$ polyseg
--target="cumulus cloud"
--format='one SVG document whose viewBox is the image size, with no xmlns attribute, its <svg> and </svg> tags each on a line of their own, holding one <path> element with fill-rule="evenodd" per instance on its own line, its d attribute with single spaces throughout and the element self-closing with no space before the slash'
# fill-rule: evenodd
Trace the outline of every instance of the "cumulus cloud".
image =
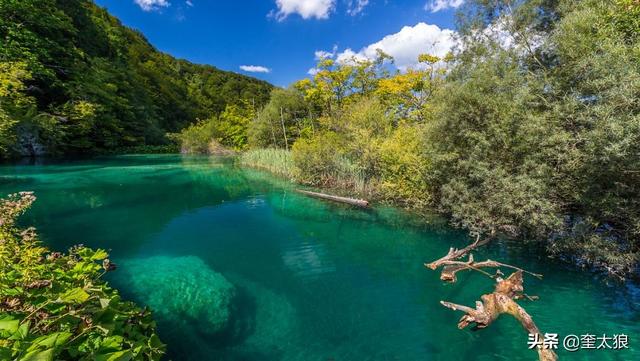
<svg viewBox="0 0 640 361">
<path fill-rule="evenodd" d="M 336 0 L 276 0 L 276 4 L 278 9 L 277 12 L 272 12 L 270 15 L 275 17 L 278 21 L 282 21 L 292 14 L 299 14 L 304 19 L 316 18 L 317 19 L 327 19 L 335 7 Z"/>
<path fill-rule="evenodd" d="M 334 55 L 334 53 L 322 50 L 318 50 L 314 53 L 316 60 L 332 58 Z"/>
<path fill-rule="evenodd" d="M 369 0 L 348 0 L 347 7 L 347 14 L 352 15 L 350 16 L 355 16 L 362 12 L 367 5 L 369 4 Z"/>
<path fill-rule="evenodd" d="M 249 65 L 242 65 L 238 68 L 246 72 L 261 73 L 270 73 L 271 69 L 268 68 L 263 66 Z"/>
<path fill-rule="evenodd" d="M 170 3 L 166 0 L 134 0 L 135 3 L 144 11 L 154 11 L 162 9 L 160 8 L 165 8 L 170 6 Z"/>
<path fill-rule="evenodd" d="M 334 45 L 331 51 L 321 50 L 316 50 L 314 54 L 316 60 L 331 59 L 335 57 L 337 53 L 338 49 L 338 45 Z"/>
<path fill-rule="evenodd" d="M 346 63 L 355 60 L 375 59 L 378 49 L 393 57 L 397 68 L 405 72 L 409 68 L 419 67 L 417 59 L 420 54 L 428 54 L 438 56 L 445 56 L 456 44 L 455 36 L 456 32 L 449 29 L 442 29 L 437 26 L 421 22 L 413 26 L 405 26 L 397 33 L 388 35 L 379 41 L 365 47 L 357 52 L 349 48 L 336 55 L 337 62 Z"/>
<path fill-rule="evenodd" d="M 356 52 L 349 48 L 340 53 L 336 55 L 336 61 L 343 64 L 348 64 L 353 62 L 364 61 L 368 59 L 374 59 L 377 54 L 374 49 L 373 53 L 370 57 L 365 55 L 368 47 L 359 52 Z"/>
<path fill-rule="evenodd" d="M 462 5 L 466 0 L 431 0 L 425 4 L 425 10 L 429 10 L 433 13 L 444 10 L 451 9 L 456 9 Z"/>
</svg>

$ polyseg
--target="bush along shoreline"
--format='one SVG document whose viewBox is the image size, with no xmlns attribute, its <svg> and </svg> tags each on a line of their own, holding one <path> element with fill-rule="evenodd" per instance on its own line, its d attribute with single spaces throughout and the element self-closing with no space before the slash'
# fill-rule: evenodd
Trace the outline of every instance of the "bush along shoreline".
<svg viewBox="0 0 640 361">
<path fill-rule="evenodd" d="M 51 251 L 42 245 L 34 228 L 22 229 L 16 226 L 16 218 L 26 211 L 36 199 L 32 192 L 20 192 L 0 201 L 0 359 L 25 361 L 30 360 L 126 360 L 153 361 L 160 360 L 166 348 L 156 334 L 156 325 L 149 310 L 138 307 L 134 303 L 122 300 L 117 292 L 101 279 L 104 274 L 117 269 L 104 250 L 92 250 L 81 245 L 73 247 L 65 254 Z"/>
</svg>

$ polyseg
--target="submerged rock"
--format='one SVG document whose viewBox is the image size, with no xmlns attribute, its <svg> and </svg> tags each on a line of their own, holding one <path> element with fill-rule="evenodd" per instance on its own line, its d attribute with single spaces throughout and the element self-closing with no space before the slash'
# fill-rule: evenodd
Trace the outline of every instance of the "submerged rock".
<svg viewBox="0 0 640 361">
<path fill-rule="evenodd" d="M 212 270 L 199 258 L 194 256 L 178 257 L 155 256 L 148 258 L 123 261 L 119 271 L 119 278 L 117 282 L 125 294 L 129 294 L 139 302 L 150 307 L 154 312 L 154 316 L 159 322 L 178 327 L 182 326 L 206 334 L 214 334 L 224 329 L 228 324 L 232 311 L 232 303 L 236 293 L 234 286 L 222 275 Z"/>
</svg>

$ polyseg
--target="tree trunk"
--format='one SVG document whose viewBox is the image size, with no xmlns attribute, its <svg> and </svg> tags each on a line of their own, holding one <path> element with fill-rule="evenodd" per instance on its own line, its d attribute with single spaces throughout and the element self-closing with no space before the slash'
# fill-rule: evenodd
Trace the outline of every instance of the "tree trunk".
<svg viewBox="0 0 640 361">
<path fill-rule="evenodd" d="M 308 195 L 314 197 L 319 198 L 352 205 L 365 208 L 369 206 L 369 202 L 365 200 L 360 199 L 356 199 L 350 198 L 331 195 L 321 193 L 302 190 L 296 190 L 300 193 Z"/>
<path fill-rule="evenodd" d="M 280 115 L 283 132 L 283 134 L 285 142 L 285 146 L 286 150 L 289 150 L 285 124 L 284 122 L 283 109 L 281 106 L 280 111 Z"/>
</svg>

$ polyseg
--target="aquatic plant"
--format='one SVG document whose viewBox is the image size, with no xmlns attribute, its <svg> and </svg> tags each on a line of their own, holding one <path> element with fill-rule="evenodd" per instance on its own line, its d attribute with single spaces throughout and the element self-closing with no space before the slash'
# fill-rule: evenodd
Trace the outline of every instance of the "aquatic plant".
<svg viewBox="0 0 640 361">
<path fill-rule="evenodd" d="M 29 208 L 36 198 L 31 192 L 21 192 L 0 201 L 0 359 L 7 360 L 159 360 L 164 353 L 164 346 L 155 333 L 155 324 L 148 309 L 139 309 L 135 304 L 121 300 L 118 292 L 101 279 L 102 275 L 116 268 L 104 250 L 94 250 L 81 246 L 72 247 L 66 255 L 41 246 L 34 228 L 20 229 L 15 225 L 16 218 Z"/>
<path fill-rule="evenodd" d="M 156 256 L 147 258 L 126 260 L 122 263 L 124 271 L 120 282 L 133 298 L 155 310 L 155 316 L 161 323 L 165 322 L 177 326 L 182 326 L 189 329 L 197 328 L 199 332 L 207 334 L 214 334 L 222 330 L 227 326 L 232 313 L 232 303 L 236 293 L 235 288 L 224 276 L 211 270 L 200 258 L 193 256 L 179 257 Z"/>
<path fill-rule="evenodd" d="M 267 148 L 269 149 L 254 149 L 243 153 L 240 157 L 240 165 L 267 170 L 272 173 L 278 175 L 291 179 L 293 179 L 295 167 L 292 159 L 291 152 L 283 149 Z"/>
</svg>

